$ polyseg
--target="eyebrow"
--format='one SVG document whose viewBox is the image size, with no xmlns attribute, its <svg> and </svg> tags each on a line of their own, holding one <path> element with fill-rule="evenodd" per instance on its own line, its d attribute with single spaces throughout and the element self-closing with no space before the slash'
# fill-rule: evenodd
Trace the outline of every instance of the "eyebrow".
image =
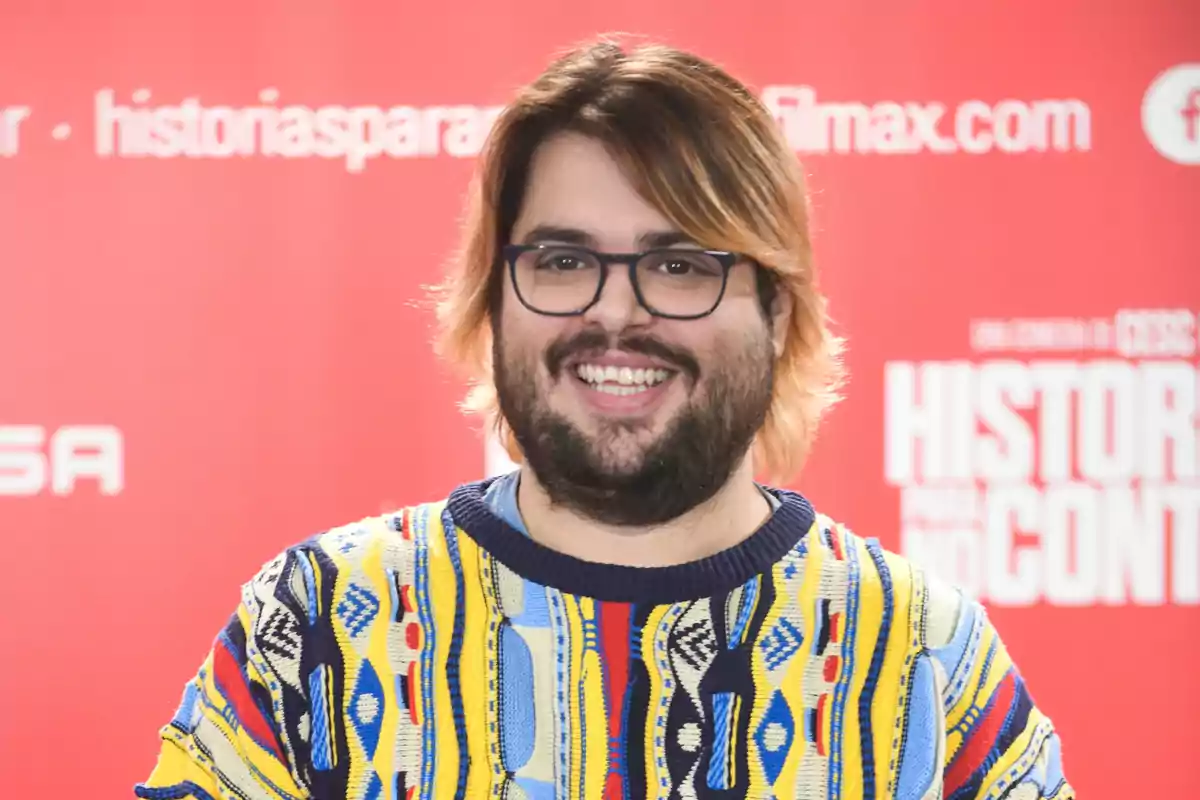
<svg viewBox="0 0 1200 800">
<path fill-rule="evenodd" d="M 558 242 L 595 248 L 596 240 L 592 235 L 581 229 L 551 225 L 540 225 L 533 228 L 522 237 L 522 244 L 535 244 L 543 242 Z M 638 237 L 638 245 L 644 249 L 666 248 L 682 244 L 696 245 L 692 238 L 679 231 L 650 231 Z"/>
</svg>

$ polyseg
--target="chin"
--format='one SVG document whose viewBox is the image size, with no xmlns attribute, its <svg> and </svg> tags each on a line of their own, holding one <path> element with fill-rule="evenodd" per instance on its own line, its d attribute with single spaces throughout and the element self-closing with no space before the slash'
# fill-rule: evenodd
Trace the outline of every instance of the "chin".
<svg viewBox="0 0 1200 800">
<path fill-rule="evenodd" d="M 644 469 L 649 454 L 660 439 L 658 432 L 618 430 L 608 432 L 600 437 L 589 437 L 589 450 L 594 464 L 606 473 L 615 477 L 630 477 L 636 475 Z"/>
<path fill-rule="evenodd" d="M 634 453 L 622 452 L 614 452 L 612 448 L 599 451 L 593 448 L 593 459 L 602 472 L 614 478 L 626 478 L 636 476 L 644 467 L 646 460 L 645 451 L 640 449 Z"/>
</svg>

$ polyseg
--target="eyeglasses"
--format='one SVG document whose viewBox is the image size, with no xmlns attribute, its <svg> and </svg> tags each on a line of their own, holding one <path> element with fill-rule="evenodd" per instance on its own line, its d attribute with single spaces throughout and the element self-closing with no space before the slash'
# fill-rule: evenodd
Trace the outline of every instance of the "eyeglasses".
<svg viewBox="0 0 1200 800">
<path fill-rule="evenodd" d="M 598 302 L 607 279 L 610 265 L 628 264 L 630 281 L 639 304 L 653 316 L 679 320 L 693 320 L 708 316 L 718 307 L 724 295 L 730 269 L 745 258 L 741 255 L 725 251 L 680 249 L 659 249 L 636 253 L 601 253 L 575 245 L 509 245 L 502 247 L 502 254 L 509 267 L 514 288 L 520 302 L 532 312 L 549 316 L 575 316 L 583 314 Z"/>
</svg>

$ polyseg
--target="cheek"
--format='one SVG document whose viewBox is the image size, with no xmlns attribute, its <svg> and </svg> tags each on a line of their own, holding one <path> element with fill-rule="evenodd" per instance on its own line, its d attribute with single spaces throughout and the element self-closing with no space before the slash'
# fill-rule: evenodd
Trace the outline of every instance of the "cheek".
<svg viewBox="0 0 1200 800">
<path fill-rule="evenodd" d="M 520 363 L 524 369 L 533 369 L 536 375 L 543 372 L 545 348 L 561 333 L 561 323 L 552 318 L 540 316 L 527 311 L 514 298 L 512 303 L 517 304 L 517 308 L 507 304 L 501 315 L 498 331 L 503 356 L 510 363 Z"/>
<path fill-rule="evenodd" d="M 748 384 L 762 382 L 774 358 L 765 324 L 756 328 L 730 329 L 711 339 L 702 351 L 693 351 L 701 367 L 700 381 L 692 388 L 696 396 L 708 399 L 716 392 L 721 395 L 746 391 L 752 387 Z"/>
<path fill-rule="evenodd" d="M 752 299 L 756 308 L 758 304 L 757 276 L 756 272 L 748 266 L 739 266 L 730 271 L 722 304 L 732 301 L 736 302 L 747 299 Z"/>
<path fill-rule="evenodd" d="M 760 309 L 756 295 L 728 297 L 710 317 L 700 321 L 694 329 L 681 332 L 671 340 L 689 350 L 699 362 L 703 371 L 738 372 L 746 367 L 745 359 L 757 356 L 764 342 L 770 338 L 770 331 Z"/>
</svg>

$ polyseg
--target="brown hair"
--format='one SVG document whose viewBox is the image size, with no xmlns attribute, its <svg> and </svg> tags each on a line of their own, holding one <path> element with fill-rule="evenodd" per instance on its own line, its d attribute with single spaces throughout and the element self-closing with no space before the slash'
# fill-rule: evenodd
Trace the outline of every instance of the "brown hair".
<svg viewBox="0 0 1200 800">
<path fill-rule="evenodd" d="M 529 166 L 536 148 L 552 134 L 571 130 L 599 140 L 626 166 L 638 192 L 683 232 L 704 246 L 744 253 L 772 273 L 777 291 L 791 295 L 793 306 L 783 353 L 776 362 L 772 404 L 754 445 L 755 471 L 779 482 L 793 478 L 804 463 L 822 415 L 836 401 L 843 374 L 840 357 L 843 342 L 830 331 L 825 299 L 817 289 L 811 255 L 805 182 L 800 166 L 765 107 L 748 89 L 717 66 L 694 55 L 659 44 L 627 50 L 607 39 L 575 49 L 558 58 L 503 110 L 489 136 L 471 194 L 461 249 L 444 282 L 435 289 L 440 330 L 437 352 L 465 370 L 473 386 L 463 406 L 470 412 L 490 414 L 514 459 L 521 456 L 498 411 L 492 369 L 492 301 L 505 273 L 497 267 L 499 248 L 506 243 L 522 202 Z"/>
</svg>

